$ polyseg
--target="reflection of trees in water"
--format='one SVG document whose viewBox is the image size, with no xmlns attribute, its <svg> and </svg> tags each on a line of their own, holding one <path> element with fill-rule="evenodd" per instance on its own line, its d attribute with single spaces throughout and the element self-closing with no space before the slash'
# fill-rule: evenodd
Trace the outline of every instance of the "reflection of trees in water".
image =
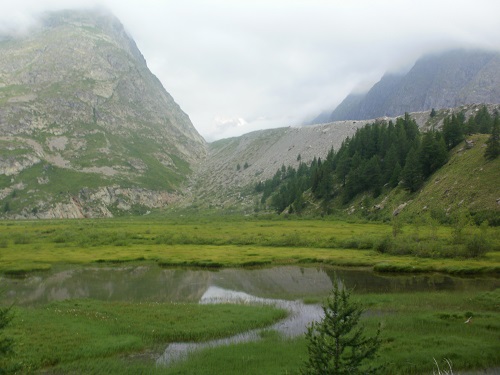
<svg viewBox="0 0 500 375">
<path fill-rule="evenodd" d="M 462 278 L 441 274 L 390 275 L 384 275 L 364 270 L 357 270 L 326 268 L 325 271 L 332 280 L 336 276 L 345 282 L 345 285 L 349 288 L 354 288 L 356 292 L 379 292 L 383 293 L 415 291 L 413 292 L 426 291 L 456 291 L 473 290 L 492 289 L 500 287 L 500 280 L 491 278 Z"/>
<path fill-rule="evenodd" d="M 352 288 L 357 292 L 437 291 L 442 290 L 486 290 L 500 287 L 500 280 L 491 278 L 459 278 L 441 274 L 425 275 L 384 275 L 365 270 L 337 269 L 330 267 L 307 267 L 287 266 L 259 269 L 224 269 L 216 271 L 193 269 L 163 269 L 154 265 L 143 266 L 91 267 L 73 268 L 34 274 L 22 279 L 1 278 L 1 283 L 5 288 L 7 298 L 18 303 L 43 303 L 53 300 L 84 298 L 119 301 L 167 301 L 177 302 L 186 301 L 197 302 L 210 286 L 245 292 L 256 296 L 268 298 L 299 299 L 307 296 L 324 295 L 330 291 L 334 274 L 344 281 L 347 287 Z"/>
</svg>

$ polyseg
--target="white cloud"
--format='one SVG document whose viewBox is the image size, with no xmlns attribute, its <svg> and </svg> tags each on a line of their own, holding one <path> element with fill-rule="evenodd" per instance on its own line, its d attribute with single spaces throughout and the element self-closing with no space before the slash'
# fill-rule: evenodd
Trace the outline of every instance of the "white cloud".
<svg viewBox="0 0 500 375">
<path fill-rule="evenodd" d="M 447 0 L 397 0 L 350 0 L 186 0 L 182 1 L 166 0 L 3 0 L 0 16 L 0 31 L 13 28 L 15 24 L 27 28 L 39 11 L 86 6 L 104 5 L 116 14 L 136 41 L 152 70 L 191 119 L 200 133 L 208 139 L 236 135 L 259 128 L 293 125 L 326 109 L 331 109 L 353 90 L 370 87 L 386 72 L 408 68 L 421 54 L 447 48 L 468 47 L 500 48 L 500 21 L 500 3 L 496 0 L 455 1 Z M 221 122 L 221 113 L 231 122 Z M 238 119 L 245 119 L 245 124 L 238 126 Z"/>
</svg>

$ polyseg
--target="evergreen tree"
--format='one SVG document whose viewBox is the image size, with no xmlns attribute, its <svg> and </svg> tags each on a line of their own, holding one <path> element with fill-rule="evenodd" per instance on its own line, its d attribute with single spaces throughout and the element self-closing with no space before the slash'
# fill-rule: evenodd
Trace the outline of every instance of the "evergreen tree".
<svg viewBox="0 0 500 375">
<path fill-rule="evenodd" d="M 308 353 L 309 357 L 302 370 L 302 374 L 328 374 L 347 375 L 372 373 L 376 370 L 370 368 L 362 368 L 363 362 L 374 358 L 381 344 L 380 335 L 380 326 L 375 336 L 366 338 L 364 328 L 359 323 L 364 308 L 351 300 L 351 292 L 340 287 L 336 277 L 335 279 L 332 292 L 323 305 L 324 317 L 321 321 L 312 323 L 308 328 L 306 335 Z"/>
<path fill-rule="evenodd" d="M 477 133 L 478 129 L 475 120 L 474 116 L 471 116 L 467 121 L 465 128 L 466 133 L 470 135 L 471 134 Z"/>
<path fill-rule="evenodd" d="M 399 162 L 397 149 L 395 144 L 392 144 L 386 153 L 382 164 L 383 182 L 384 183 L 388 182 L 391 179 L 394 169 L 398 163 Z"/>
<path fill-rule="evenodd" d="M 500 116 L 496 115 L 494 121 L 492 128 L 492 132 L 491 135 L 487 141 L 487 146 L 484 155 L 486 159 L 491 160 L 497 158 L 500 154 Z"/>
<path fill-rule="evenodd" d="M 425 133 L 423 137 L 419 152 L 419 160 L 422 170 L 422 175 L 424 179 L 428 177 L 444 164 L 446 162 L 448 154 L 442 136 L 437 132 L 430 131 Z"/>
<path fill-rule="evenodd" d="M 382 181 L 381 170 L 379 160 L 375 154 L 364 166 L 363 175 L 365 182 L 363 190 L 372 190 L 374 198 L 380 195 L 382 188 Z"/>
<path fill-rule="evenodd" d="M 460 118 L 453 114 L 451 119 L 445 118 L 443 125 L 443 135 L 446 146 L 451 149 L 460 143 L 464 139 L 463 132 L 463 127 L 460 121 Z"/>
<path fill-rule="evenodd" d="M 493 124 L 493 120 L 486 106 L 482 106 L 480 110 L 478 112 L 475 117 L 475 122 L 477 126 L 477 131 L 483 134 L 489 134 L 491 131 Z"/>
<path fill-rule="evenodd" d="M 415 192 L 419 189 L 422 183 L 421 167 L 419 161 L 418 156 L 418 152 L 413 147 L 409 152 L 406 161 L 405 166 L 402 172 L 402 177 L 405 188 L 411 192 Z"/>
<path fill-rule="evenodd" d="M 345 186 L 346 182 L 346 178 L 348 174 L 350 169 L 351 161 L 347 154 L 347 152 L 342 152 L 339 159 L 338 159 L 336 171 L 337 178 L 342 182 L 342 186 Z"/>
<path fill-rule="evenodd" d="M 305 203 L 302 192 L 298 193 L 296 198 L 294 202 L 293 201 L 293 206 L 296 212 L 300 214 L 302 211 L 304 207 Z"/>
<path fill-rule="evenodd" d="M 398 161 L 394 169 L 390 178 L 389 183 L 390 187 L 394 188 L 395 187 L 399 184 L 399 182 L 402 171 L 401 165 L 400 165 Z"/>
</svg>

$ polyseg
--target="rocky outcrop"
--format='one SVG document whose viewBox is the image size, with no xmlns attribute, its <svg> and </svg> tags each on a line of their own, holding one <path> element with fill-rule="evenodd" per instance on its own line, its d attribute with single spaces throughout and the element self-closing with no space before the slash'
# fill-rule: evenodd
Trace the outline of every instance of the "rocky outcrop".
<svg viewBox="0 0 500 375">
<path fill-rule="evenodd" d="M 161 191 L 155 191 L 138 188 L 122 188 L 118 186 L 111 186 L 94 189 L 83 189 L 76 195 L 66 195 L 57 202 L 39 201 L 33 206 L 25 209 L 18 213 L 14 212 L 4 214 L 5 218 L 18 219 L 71 219 L 101 217 L 109 217 L 120 216 L 126 214 L 149 214 L 149 210 L 165 208 L 180 199 L 177 195 Z"/>
<path fill-rule="evenodd" d="M 146 62 L 135 44 L 119 21 L 111 14 L 101 11 L 63 11 L 44 15 L 37 27 L 22 36 L 3 36 L 0 49 L 0 193 L 0 216 L 46 217 L 55 218 L 99 217 L 165 206 L 176 196 L 195 165 L 205 158 L 208 147 L 187 116 L 148 68 Z M 20 183 L 26 188 L 15 189 Z"/>
</svg>

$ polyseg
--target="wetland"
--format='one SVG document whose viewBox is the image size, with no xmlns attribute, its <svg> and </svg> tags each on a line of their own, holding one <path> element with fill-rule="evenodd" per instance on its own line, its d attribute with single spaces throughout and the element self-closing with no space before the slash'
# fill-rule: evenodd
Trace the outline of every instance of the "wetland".
<svg viewBox="0 0 500 375">
<path fill-rule="evenodd" d="M 3 306 L 12 306 L 13 320 L 4 333 L 15 340 L 15 351 L 7 363 L 19 373 L 87 373 L 232 374 L 236 372 L 251 374 L 299 373 L 307 354 L 303 333 L 308 323 L 321 317 L 321 303 L 330 292 L 334 278 L 339 279 L 366 309 L 361 322 L 371 331 L 382 325 L 382 346 L 376 363 L 384 366 L 386 374 L 423 374 L 435 370 L 434 357 L 442 367 L 450 359 L 455 370 L 466 371 L 496 368 L 500 365 L 500 294 L 498 230 L 490 228 L 492 251 L 477 259 L 399 256 L 378 253 L 373 245 L 391 231 L 390 225 L 335 222 L 316 220 L 293 221 L 281 220 L 186 220 L 168 221 L 138 219 L 109 221 L 5 222 L 1 224 L 0 277 Z M 419 227 L 420 240 L 432 234 L 433 240 L 448 243 L 451 230 L 445 226 L 428 230 Z M 378 264 L 399 265 L 405 272 L 378 272 Z M 402 230 L 414 238 L 415 229 L 409 226 Z"/>
</svg>

